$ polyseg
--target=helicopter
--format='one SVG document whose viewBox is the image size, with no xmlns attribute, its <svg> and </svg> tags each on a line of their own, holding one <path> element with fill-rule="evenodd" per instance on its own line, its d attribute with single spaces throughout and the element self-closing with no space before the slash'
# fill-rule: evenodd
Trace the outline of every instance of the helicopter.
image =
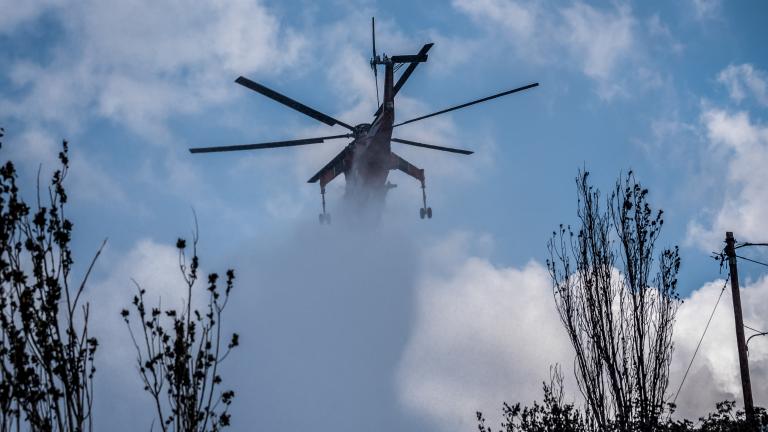
<svg viewBox="0 0 768 432">
<path fill-rule="evenodd" d="M 397 123 L 395 123 L 395 97 L 419 64 L 426 62 L 433 43 L 426 43 L 416 55 L 378 55 L 376 50 L 375 21 L 372 17 L 371 22 L 372 44 L 372 56 L 370 63 L 376 84 L 376 96 L 379 101 L 378 69 L 383 66 L 384 72 L 384 94 L 371 123 L 351 125 L 314 109 L 285 95 L 242 76 L 238 77 L 235 82 L 329 126 L 340 126 L 350 131 L 344 134 L 280 141 L 224 146 L 189 148 L 190 153 L 211 153 L 275 148 L 319 144 L 328 140 L 353 139 L 337 155 L 309 179 L 307 183 L 319 183 L 323 210 L 319 215 L 319 223 L 330 224 L 331 218 L 326 209 L 326 186 L 341 174 L 346 177 L 345 196 L 360 202 L 376 201 L 382 203 L 388 190 L 396 186 L 387 180 L 389 171 L 398 170 L 419 181 L 422 193 L 422 206 L 419 211 L 421 219 L 432 219 L 433 209 L 427 205 L 425 171 L 392 152 L 391 143 L 395 143 L 470 156 L 474 151 L 428 144 L 392 136 L 394 128 L 467 107 L 538 86 L 536 82 Z M 394 78 L 395 72 L 407 65 L 395 83 Z"/>
</svg>

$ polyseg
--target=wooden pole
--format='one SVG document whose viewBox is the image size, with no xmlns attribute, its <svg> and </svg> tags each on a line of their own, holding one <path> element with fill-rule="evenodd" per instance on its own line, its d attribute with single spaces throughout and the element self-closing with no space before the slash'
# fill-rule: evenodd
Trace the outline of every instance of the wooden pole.
<svg viewBox="0 0 768 432">
<path fill-rule="evenodd" d="M 747 419 L 750 429 L 755 430 L 756 423 L 755 423 L 753 399 L 752 394 L 747 353 L 744 330 L 737 265 L 737 261 L 735 251 L 735 240 L 732 232 L 726 232 L 726 245 L 725 252 L 728 258 L 735 322 L 737 343 L 745 411 Z"/>
</svg>

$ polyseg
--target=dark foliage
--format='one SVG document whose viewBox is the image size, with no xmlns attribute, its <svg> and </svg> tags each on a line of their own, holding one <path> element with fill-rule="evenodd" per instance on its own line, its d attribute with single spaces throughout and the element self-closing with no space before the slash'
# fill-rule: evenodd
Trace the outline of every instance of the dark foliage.
<svg viewBox="0 0 768 432">
<path fill-rule="evenodd" d="M 703 432 L 746 432 L 750 431 L 744 411 L 741 410 L 734 412 L 735 405 L 735 401 L 724 401 L 717 404 L 715 412 L 709 414 L 705 417 L 699 419 L 701 425 L 699 429 Z M 768 429 L 768 414 L 764 408 L 760 407 L 755 407 L 755 419 L 761 431 Z"/>
<path fill-rule="evenodd" d="M 36 203 L 32 207 L 24 201 L 17 184 L 17 171 L 10 161 L 0 167 L 0 431 L 27 429 L 38 431 L 77 431 L 92 430 L 91 411 L 93 398 L 94 356 L 98 343 L 89 333 L 89 305 L 81 299 L 88 277 L 101 250 L 94 257 L 82 281 L 72 285 L 70 278 L 73 262 L 70 246 L 73 224 L 66 218 L 65 207 L 68 199 L 64 184 L 68 168 L 68 150 L 66 140 L 59 155 L 61 166 L 54 173 L 47 188 L 43 190 L 38 186 Z"/>
<path fill-rule="evenodd" d="M 553 389 L 558 389 L 557 385 L 553 386 L 544 383 L 544 404 L 534 402 L 532 407 L 521 407 L 519 403 L 512 406 L 504 403 L 502 409 L 503 417 L 501 432 L 597 432 L 618 430 L 614 423 L 603 429 L 590 422 L 584 411 L 562 400 L 562 385 L 559 393 Z M 735 411 L 735 401 L 724 401 L 717 404 L 714 412 L 698 419 L 696 423 L 686 419 L 673 419 L 672 407 L 668 406 L 667 417 L 651 427 L 637 423 L 632 424 L 630 430 L 638 432 L 754 432 L 755 428 L 749 428 L 744 411 Z M 768 430 L 768 415 L 765 409 L 756 406 L 756 417 L 759 431 Z M 491 428 L 485 424 L 485 417 L 478 411 L 477 416 L 479 432 L 492 432 Z"/>
<path fill-rule="evenodd" d="M 227 270 L 224 287 L 219 287 L 219 276 L 214 273 L 207 275 L 207 304 L 201 312 L 193 304 L 193 290 L 198 279 L 199 261 L 197 254 L 197 235 L 194 236 L 191 263 L 186 260 L 186 240 L 178 239 L 179 266 L 186 285 L 186 296 L 181 310 L 169 308 L 163 309 L 159 306 L 148 309 L 145 302 L 145 289 L 137 285 L 137 294 L 132 301 L 138 323 L 136 333 L 131 324 L 131 313 L 125 308 L 121 314 L 128 328 L 136 350 L 139 373 L 146 391 L 151 395 L 159 424 L 163 431 L 217 431 L 231 423 L 228 409 L 234 398 L 233 390 L 220 391 L 221 377 L 220 364 L 239 343 L 239 336 L 234 332 L 226 342 L 222 337 L 221 329 L 222 314 L 228 301 L 235 277 L 233 270 Z"/>
<path fill-rule="evenodd" d="M 549 384 L 543 383 L 544 400 L 542 405 L 535 401 L 531 407 L 521 407 L 520 402 L 511 406 L 505 402 L 502 407 L 503 419 L 500 429 L 505 432 L 585 432 L 593 429 L 587 417 L 571 403 L 565 403 L 563 399 L 563 380 L 559 367 L 554 367 L 552 371 Z M 485 425 L 485 420 L 481 412 L 477 412 L 478 428 L 480 432 L 493 432 L 491 427 Z"/>
</svg>

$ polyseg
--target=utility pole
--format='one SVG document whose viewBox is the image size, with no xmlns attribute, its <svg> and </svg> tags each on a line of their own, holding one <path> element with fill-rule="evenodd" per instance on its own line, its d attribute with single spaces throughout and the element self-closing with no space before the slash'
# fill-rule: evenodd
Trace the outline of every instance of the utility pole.
<svg viewBox="0 0 768 432">
<path fill-rule="evenodd" d="M 747 420 L 750 429 L 754 429 L 756 425 L 754 414 L 754 409 L 749 371 L 747 352 L 744 333 L 744 327 L 742 313 L 736 255 L 735 250 L 735 241 L 732 232 L 726 232 L 726 243 L 725 252 L 728 258 L 735 322 L 738 351 L 744 403 Z"/>
</svg>

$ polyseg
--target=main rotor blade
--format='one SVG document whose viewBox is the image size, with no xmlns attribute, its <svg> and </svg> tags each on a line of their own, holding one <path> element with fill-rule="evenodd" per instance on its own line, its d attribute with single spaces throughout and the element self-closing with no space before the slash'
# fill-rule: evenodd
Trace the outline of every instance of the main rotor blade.
<svg viewBox="0 0 768 432">
<path fill-rule="evenodd" d="M 393 126 L 396 127 L 428 118 L 463 108 L 476 104 L 500 97 L 532 88 L 538 86 L 540 83 L 533 83 L 528 85 L 503 92 L 490 96 L 452 107 L 419 117 L 402 122 Z"/>
<path fill-rule="evenodd" d="M 311 108 L 297 101 L 268 88 L 240 75 L 235 82 L 274 100 L 304 114 L 328 125 L 333 126 L 337 124 L 354 131 L 353 127 L 332 117 Z"/>
<path fill-rule="evenodd" d="M 190 153 L 199 153 L 222 152 L 261 149 L 295 146 L 321 143 L 329 139 L 349 138 L 353 136 L 352 134 L 346 134 L 342 135 L 338 135 L 314 138 L 282 141 L 270 142 L 255 144 L 249 144 L 225 146 L 191 148 L 189 149 Z"/>
<path fill-rule="evenodd" d="M 401 74 L 398 80 L 395 84 L 393 90 L 393 94 L 396 95 L 417 67 L 420 62 L 414 62 L 409 64 L 405 71 Z M 419 56 L 426 55 L 431 48 L 434 44 L 432 43 L 426 43 L 421 49 L 418 54 Z M 381 104 L 375 113 L 374 117 L 378 116 L 382 109 Z"/>
<path fill-rule="evenodd" d="M 377 74 L 378 66 L 376 62 L 377 61 L 377 57 L 375 39 L 375 21 L 373 16 L 372 18 L 372 56 L 370 64 L 374 74 L 375 85 L 376 91 L 377 105 L 380 105 L 378 83 L 378 76 Z"/>
<path fill-rule="evenodd" d="M 416 142 L 415 141 L 407 140 L 396 138 L 391 138 L 391 141 L 414 146 L 443 151 L 461 154 L 470 155 L 475 152 L 469 150 L 459 149 L 447 147 L 438 146 Z"/>
<path fill-rule="evenodd" d="M 372 43 L 373 55 L 372 59 L 376 60 L 376 52 L 375 33 L 375 19 L 376 18 L 372 17 Z"/>
</svg>

